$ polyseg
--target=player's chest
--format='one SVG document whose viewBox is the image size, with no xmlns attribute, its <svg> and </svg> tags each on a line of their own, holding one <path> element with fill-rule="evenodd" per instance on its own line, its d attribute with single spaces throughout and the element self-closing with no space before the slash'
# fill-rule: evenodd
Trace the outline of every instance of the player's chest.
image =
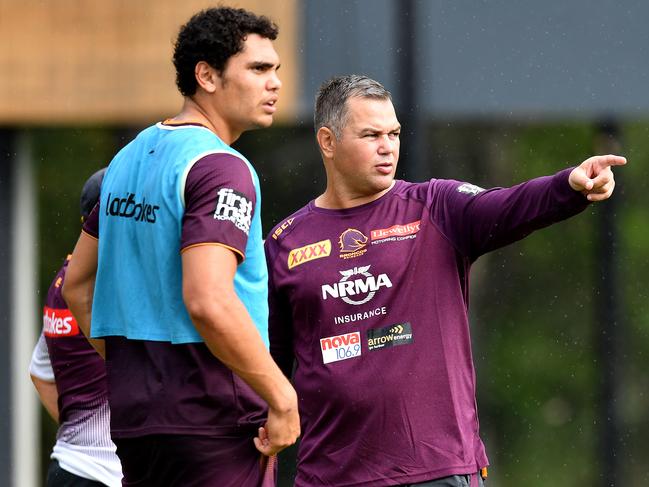
<svg viewBox="0 0 649 487">
<path fill-rule="evenodd" d="M 292 232 L 283 244 L 279 260 L 279 283 L 296 294 L 317 296 L 322 300 L 341 300 L 350 304 L 364 304 L 369 297 L 401 280 L 416 263 L 423 248 L 437 233 L 422 205 L 409 205 L 391 211 L 373 212 L 351 218 L 333 218 L 324 216 L 310 222 L 308 229 L 301 228 L 299 232 Z"/>
</svg>

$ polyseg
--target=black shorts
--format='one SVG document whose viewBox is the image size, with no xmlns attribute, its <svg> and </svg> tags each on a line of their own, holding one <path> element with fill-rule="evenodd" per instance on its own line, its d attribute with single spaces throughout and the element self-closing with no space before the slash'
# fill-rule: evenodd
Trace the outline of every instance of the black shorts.
<svg viewBox="0 0 649 487">
<path fill-rule="evenodd" d="M 454 475 L 438 479 L 420 483 L 412 484 L 408 484 L 401 487 L 484 487 L 484 480 L 480 473 L 469 475 Z"/>
<path fill-rule="evenodd" d="M 105 484 L 97 481 L 84 478 L 71 473 L 61 468 L 57 460 L 53 459 L 50 463 L 47 474 L 46 487 L 105 487 Z"/>
<path fill-rule="evenodd" d="M 124 476 L 122 486 L 142 487 L 273 487 L 276 483 L 276 467 L 275 458 L 268 459 L 257 451 L 251 437 L 218 437 L 195 435 L 149 435 L 135 438 L 112 438 L 117 448 L 117 454 L 121 461 Z"/>
</svg>

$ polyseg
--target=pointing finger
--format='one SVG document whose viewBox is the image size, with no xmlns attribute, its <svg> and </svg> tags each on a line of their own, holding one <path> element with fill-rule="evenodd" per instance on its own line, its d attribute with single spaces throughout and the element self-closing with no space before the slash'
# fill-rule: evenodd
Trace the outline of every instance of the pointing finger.
<svg viewBox="0 0 649 487">
<path fill-rule="evenodd" d="M 627 163 L 627 161 L 625 157 L 614 155 L 603 155 L 599 156 L 595 156 L 591 159 L 597 159 L 593 162 L 603 167 L 616 166 L 623 165 Z"/>
</svg>

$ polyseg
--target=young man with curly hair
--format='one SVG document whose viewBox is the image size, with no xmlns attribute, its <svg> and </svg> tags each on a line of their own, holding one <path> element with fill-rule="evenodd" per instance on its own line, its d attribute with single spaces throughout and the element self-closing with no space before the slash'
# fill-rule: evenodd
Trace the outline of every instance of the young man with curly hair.
<svg viewBox="0 0 649 487">
<path fill-rule="evenodd" d="M 174 52 L 178 88 L 185 100 L 180 114 L 144 130 L 111 161 L 104 180 L 99 204 L 84 227 L 72 257 L 63 294 L 82 329 L 95 339 L 96 348 L 106 357 L 111 413 L 111 433 L 123 466 L 124 485 L 179 486 L 253 486 L 274 484 L 272 455 L 294 442 L 299 434 L 296 394 L 267 351 L 267 274 L 262 247 L 259 180 L 251 164 L 230 146 L 245 130 L 271 126 L 281 84 L 276 72 L 280 62 L 271 42 L 277 37 L 277 27 L 267 19 L 241 9 L 220 7 L 199 12 L 180 29 Z"/>
</svg>

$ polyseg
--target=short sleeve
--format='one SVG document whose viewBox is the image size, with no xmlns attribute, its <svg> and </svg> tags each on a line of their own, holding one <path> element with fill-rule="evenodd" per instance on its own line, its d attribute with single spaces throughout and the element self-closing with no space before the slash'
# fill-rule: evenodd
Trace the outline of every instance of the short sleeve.
<svg viewBox="0 0 649 487">
<path fill-rule="evenodd" d="M 52 367 L 46 342 L 43 334 L 41 333 L 38 341 L 33 351 L 29 369 L 30 374 L 44 381 L 53 382 L 55 381 L 54 373 Z"/>
<path fill-rule="evenodd" d="M 185 202 L 185 212 L 182 225 L 181 250 L 197 245 L 210 244 L 222 245 L 233 250 L 241 262 L 245 257 L 245 250 L 252 221 L 256 200 L 256 193 L 251 171 L 246 162 L 233 154 L 221 153 L 209 155 L 199 160 L 190 170 L 187 176 L 184 192 Z"/>
</svg>

